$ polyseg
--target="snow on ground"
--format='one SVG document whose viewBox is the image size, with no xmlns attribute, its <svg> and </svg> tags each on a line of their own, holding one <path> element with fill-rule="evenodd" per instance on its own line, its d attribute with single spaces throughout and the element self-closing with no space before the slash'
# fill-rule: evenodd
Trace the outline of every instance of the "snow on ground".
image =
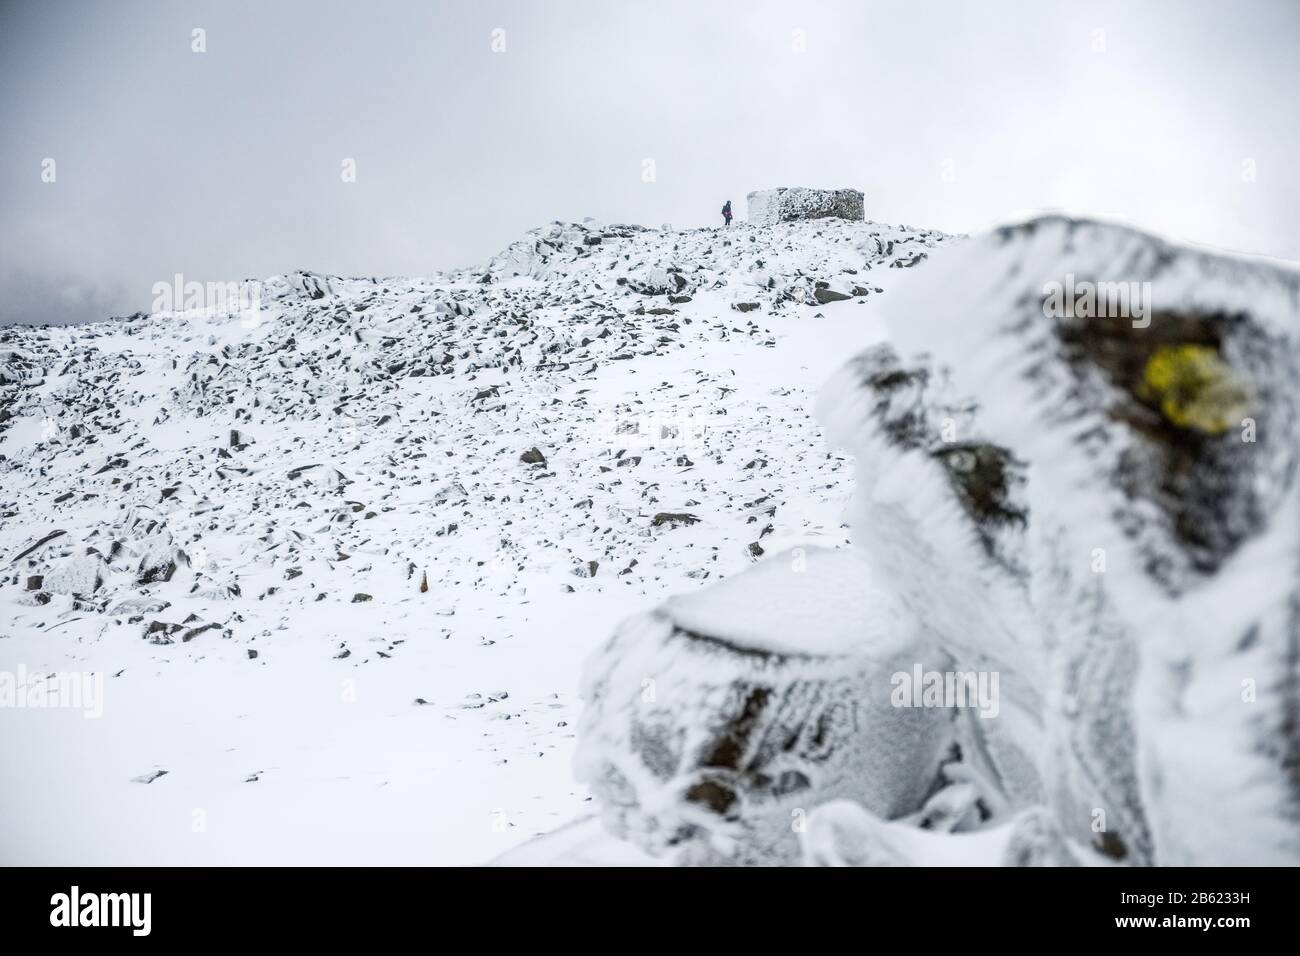
<svg viewBox="0 0 1300 956">
<path fill-rule="evenodd" d="M 906 228 L 826 220 L 760 228 L 671 232 L 585 222 L 538 229 L 481 268 L 422 279 L 347 280 L 301 273 L 268 281 L 259 322 L 194 310 L 65 329 L 6 329 L 0 335 L 0 675 L 103 674 L 102 717 L 70 708 L 0 707 L 0 864 L 464 864 L 481 862 L 591 811 L 571 769 L 580 664 L 622 619 L 799 543 L 842 546 L 851 467 L 825 448 L 810 408 L 817 388 L 844 359 L 885 334 L 875 303 L 945 236 Z"/>
</svg>

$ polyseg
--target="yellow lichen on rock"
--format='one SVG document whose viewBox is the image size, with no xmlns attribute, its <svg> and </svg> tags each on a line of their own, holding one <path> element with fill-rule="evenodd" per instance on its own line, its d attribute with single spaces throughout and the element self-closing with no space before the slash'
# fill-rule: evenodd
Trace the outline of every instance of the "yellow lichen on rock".
<svg viewBox="0 0 1300 956">
<path fill-rule="evenodd" d="M 1168 421 L 1181 428 L 1188 428 L 1212 435 L 1220 435 L 1237 426 L 1250 410 L 1252 396 L 1249 387 L 1218 354 L 1212 347 L 1196 344 L 1159 346 L 1146 363 L 1141 386 L 1141 397 L 1154 402 Z"/>
</svg>

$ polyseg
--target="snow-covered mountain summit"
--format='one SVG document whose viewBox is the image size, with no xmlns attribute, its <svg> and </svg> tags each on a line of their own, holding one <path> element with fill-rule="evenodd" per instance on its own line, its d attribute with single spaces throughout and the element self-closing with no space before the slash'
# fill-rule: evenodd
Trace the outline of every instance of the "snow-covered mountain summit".
<svg viewBox="0 0 1300 956">
<path fill-rule="evenodd" d="M 88 841 L 103 828 L 68 823 L 81 806 L 71 794 L 55 799 L 32 775 L 37 761 L 117 796 L 131 861 L 211 860 L 212 846 L 149 836 L 160 799 L 179 816 L 217 804 L 241 822 L 228 847 L 233 859 L 474 861 L 571 815 L 585 797 L 571 781 L 567 757 L 578 661 L 629 610 L 747 566 L 766 551 L 813 537 L 843 543 L 844 459 L 827 454 L 810 412 L 815 387 L 845 356 L 882 335 L 875 301 L 948 237 L 932 231 L 826 219 L 764 227 L 673 231 L 583 222 L 538 228 L 480 267 L 422 278 L 351 279 L 300 272 L 265 281 L 254 313 L 195 308 L 78 326 L 0 329 L 0 670 L 107 673 L 104 718 L 67 733 L 45 719 L 4 737 L 0 786 L 20 796 L 5 834 L 18 860 L 122 861 L 125 855 Z M 433 801 L 446 825 L 414 845 L 397 828 Z M 313 848 L 323 816 L 357 838 L 332 854 Z M 391 782 L 404 798 L 379 814 L 367 795 Z M 431 765 L 478 782 L 432 787 Z M 365 819 L 343 824 L 328 809 L 342 800 Z M 251 804 L 244 781 L 280 781 Z M 296 810 L 309 793 L 320 814 Z"/>
<path fill-rule="evenodd" d="M 520 435 L 496 451 L 510 481 L 555 473 L 549 461 L 565 441 L 547 428 L 571 405 L 600 413 L 575 385 L 614 362 L 672 354 L 700 342 L 741 340 L 761 348 L 776 344 L 760 319 L 786 308 L 879 294 L 875 270 L 912 266 L 945 237 L 937 233 L 831 220 L 768 228 L 667 232 L 639 227 L 557 223 L 533 232 L 479 268 L 423 279 L 346 279 L 303 272 L 268 280 L 255 320 L 194 309 L 71 328 L 5 329 L 1 468 L 7 477 L 6 523 L 11 569 L 6 585 L 28 591 L 22 601 L 45 603 L 64 595 L 80 611 L 103 613 L 118 597 L 145 598 L 135 591 L 182 575 L 196 595 L 245 596 L 258 575 L 278 569 L 265 588 L 311 595 L 323 586 L 307 565 L 343 562 L 339 555 L 384 529 L 390 555 L 400 551 L 408 573 L 429 563 L 413 543 L 400 549 L 401 534 L 421 541 L 459 523 L 455 508 L 413 514 L 393 500 L 426 483 L 437 485 L 434 501 L 459 499 L 460 462 L 491 436 Z M 537 444 L 545 461 L 519 462 Z M 708 298 L 708 313 L 689 307 L 698 295 Z"/>
</svg>

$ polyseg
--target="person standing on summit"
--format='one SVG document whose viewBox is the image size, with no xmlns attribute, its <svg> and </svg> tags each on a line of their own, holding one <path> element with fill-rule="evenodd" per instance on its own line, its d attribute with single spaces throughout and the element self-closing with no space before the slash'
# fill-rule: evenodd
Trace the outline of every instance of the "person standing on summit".
<svg viewBox="0 0 1300 956">
<path fill-rule="evenodd" d="M 724 219 L 724 225 L 729 226 L 733 218 L 730 199 L 728 200 L 722 208 L 721 212 Z"/>
</svg>

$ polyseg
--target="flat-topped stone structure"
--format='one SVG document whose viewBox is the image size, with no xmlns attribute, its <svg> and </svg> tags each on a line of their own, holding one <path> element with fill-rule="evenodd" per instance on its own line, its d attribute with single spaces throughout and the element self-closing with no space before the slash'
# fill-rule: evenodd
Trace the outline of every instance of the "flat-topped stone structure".
<svg viewBox="0 0 1300 956">
<path fill-rule="evenodd" d="M 770 225 L 782 222 L 831 217 L 861 222 L 864 218 L 864 193 L 853 189 L 816 189 L 801 187 L 779 187 L 751 192 L 747 195 L 749 223 L 755 225 Z"/>
</svg>

